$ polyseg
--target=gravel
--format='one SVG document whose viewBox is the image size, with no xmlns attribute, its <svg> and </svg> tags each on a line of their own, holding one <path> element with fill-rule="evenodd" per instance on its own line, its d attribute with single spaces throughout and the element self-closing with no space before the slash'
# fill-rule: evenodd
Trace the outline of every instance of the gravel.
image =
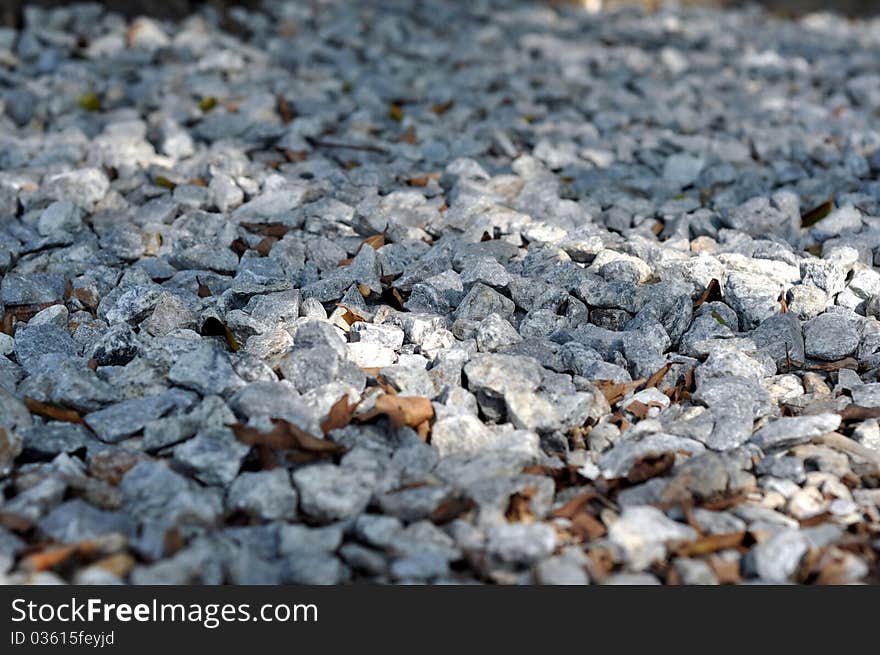
<svg viewBox="0 0 880 655">
<path fill-rule="evenodd" d="M 822 14 L 785 22 L 760 10 L 678 7 L 586 13 L 571 5 L 508 0 L 455 4 L 431 0 L 419 4 L 266 2 L 261 9 L 236 8 L 223 28 L 209 9 L 183 20 L 129 19 L 89 5 L 25 9 L 25 24 L 0 46 L 0 582 L 306 584 L 380 583 L 669 584 L 877 582 L 880 454 L 880 271 L 880 160 L 877 22 Z M 46 574 L 32 578 L 31 559 L 40 548 L 90 542 Z"/>
</svg>

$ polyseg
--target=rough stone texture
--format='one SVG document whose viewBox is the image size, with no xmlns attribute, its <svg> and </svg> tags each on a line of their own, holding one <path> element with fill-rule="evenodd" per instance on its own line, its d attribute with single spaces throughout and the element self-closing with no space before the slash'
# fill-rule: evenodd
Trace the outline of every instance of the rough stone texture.
<svg viewBox="0 0 880 655">
<path fill-rule="evenodd" d="M 761 582 L 876 582 L 877 541 L 868 539 L 877 520 L 880 384 L 880 241 L 878 36 L 875 23 L 820 14 L 787 23 L 760 10 L 677 6 L 591 13 L 569 3 L 493 0 L 481 2 L 355 3 L 282 0 L 215 12 L 178 1 L 176 19 L 122 16 L 95 4 L 59 3 L 50 11 L 30 2 L 14 30 L 0 30 L 0 571 L 11 582 L 231 584 L 456 583 L 623 584 Z M 34 575 L 24 555 L 53 542 L 96 540 L 100 551 Z M 718 552 L 702 553 L 712 535 L 732 543 Z M 105 555 L 128 564 L 109 571 Z"/>
</svg>

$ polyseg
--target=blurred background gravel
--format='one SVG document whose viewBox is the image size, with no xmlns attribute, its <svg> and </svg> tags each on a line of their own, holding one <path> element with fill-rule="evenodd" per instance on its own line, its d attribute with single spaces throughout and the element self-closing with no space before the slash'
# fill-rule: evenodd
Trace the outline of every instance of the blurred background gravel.
<svg viewBox="0 0 880 655">
<path fill-rule="evenodd" d="M 565 4 L 582 5 L 594 8 L 610 8 L 628 5 L 641 5 L 652 9 L 664 4 L 721 6 L 741 6 L 751 4 L 761 4 L 780 15 L 792 16 L 819 11 L 832 11 L 852 16 L 864 16 L 880 14 L 880 0 L 754 0 L 747 2 L 740 0 L 678 0 L 674 2 L 665 2 L 661 0 L 532 0 L 554 4 Z M 147 15 L 163 18 L 172 18 L 186 16 L 200 6 L 211 6 L 224 16 L 230 8 L 237 6 L 252 7 L 259 5 L 261 0 L 96 0 L 96 2 L 128 16 Z M 68 0 L 0 0 L 0 25 L 15 26 L 20 25 L 22 12 L 25 5 L 56 6 L 68 4 Z M 313 2 L 318 0 L 303 0 Z"/>
</svg>

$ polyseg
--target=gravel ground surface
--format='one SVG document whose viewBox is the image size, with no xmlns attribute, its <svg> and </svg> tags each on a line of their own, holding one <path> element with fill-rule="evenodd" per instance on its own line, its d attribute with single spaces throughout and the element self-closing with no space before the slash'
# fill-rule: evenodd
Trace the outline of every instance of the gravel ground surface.
<svg viewBox="0 0 880 655">
<path fill-rule="evenodd" d="M 92 5 L 29 13 L 26 29 L 0 33 L 0 578 L 35 583 L 253 583 L 437 582 L 664 584 L 877 582 L 880 544 L 880 184 L 880 24 L 813 15 L 797 23 L 776 21 L 761 11 L 622 11 L 596 15 L 531 2 L 272 2 L 267 13 L 234 12 L 235 36 L 198 14 L 179 22 L 127 21 Z"/>
</svg>

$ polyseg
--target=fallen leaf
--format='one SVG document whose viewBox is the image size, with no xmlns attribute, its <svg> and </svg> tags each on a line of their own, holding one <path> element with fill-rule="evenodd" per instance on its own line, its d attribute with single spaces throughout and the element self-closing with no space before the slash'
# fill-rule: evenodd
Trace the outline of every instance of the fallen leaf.
<svg viewBox="0 0 880 655">
<path fill-rule="evenodd" d="M 28 531 L 33 527 L 33 522 L 29 519 L 20 515 L 0 510 L 0 526 L 11 531 L 21 533 Z"/>
<path fill-rule="evenodd" d="M 505 513 L 505 517 L 508 522 L 529 524 L 535 522 L 536 518 L 531 508 L 530 502 L 538 490 L 534 486 L 529 486 L 520 491 L 511 495 Z"/>
<path fill-rule="evenodd" d="M 454 497 L 440 503 L 432 512 L 429 517 L 430 521 L 438 525 L 447 524 L 469 512 L 476 507 L 476 503 L 470 498 L 466 497 Z"/>
<path fill-rule="evenodd" d="M 198 287 L 197 292 L 198 298 L 204 298 L 212 296 L 212 293 L 207 285 L 202 282 L 197 276 L 196 280 Z"/>
<path fill-rule="evenodd" d="M 216 97 L 212 96 L 206 96 L 199 101 L 198 106 L 200 110 L 204 112 L 208 112 L 212 110 L 217 105 L 217 101 Z"/>
<path fill-rule="evenodd" d="M 605 525 L 600 521 L 587 512 L 581 512 L 573 517 L 571 520 L 570 532 L 584 542 L 588 542 L 603 537 L 607 532 Z"/>
<path fill-rule="evenodd" d="M 671 363 L 667 363 L 657 371 L 649 377 L 645 384 L 645 388 L 652 388 L 657 386 L 662 380 L 669 371 L 672 365 Z"/>
<path fill-rule="evenodd" d="M 833 371 L 845 368 L 858 370 L 859 365 L 857 360 L 851 357 L 848 357 L 843 359 L 831 362 L 819 362 L 811 363 L 808 368 L 813 371 Z"/>
<path fill-rule="evenodd" d="M 684 543 L 678 546 L 676 553 L 682 557 L 692 557 L 704 555 L 722 550 L 730 549 L 739 547 L 742 543 L 746 535 L 745 531 L 736 533 L 720 534 L 711 534 L 700 537 L 693 541 Z"/>
<path fill-rule="evenodd" d="M 403 120 L 404 116 L 404 111 L 401 105 L 396 103 L 391 103 L 389 106 L 389 118 L 394 121 L 399 122 Z"/>
<path fill-rule="evenodd" d="M 239 257 L 245 253 L 249 248 L 248 244 L 241 238 L 237 238 L 231 242 L 230 247 Z"/>
<path fill-rule="evenodd" d="M 623 399 L 628 392 L 633 390 L 646 381 L 642 378 L 631 382 L 619 383 L 608 380 L 599 380 L 594 382 L 595 385 L 605 397 L 609 404 L 613 405 Z"/>
<path fill-rule="evenodd" d="M 176 183 L 164 176 L 158 175 L 154 180 L 154 184 L 159 187 L 171 190 L 175 189 L 177 185 Z"/>
<path fill-rule="evenodd" d="M 73 423 L 84 423 L 82 416 L 75 410 L 66 408 L 56 405 L 39 401 L 30 397 L 24 397 L 24 405 L 33 413 L 55 420 Z"/>
<path fill-rule="evenodd" d="M 134 568 L 136 561 L 129 553 L 117 553 L 99 560 L 91 565 L 91 567 L 98 568 L 109 572 L 121 579 L 125 577 Z"/>
<path fill-rule="evenodd" d="M 434 177 L 430 174 L 423 174 L 410 177 L 407 181 L 407 185 L 421 188 L 426 187 Z"/>
<path fill-rule="evenodd" d="M 449 100 L 442 103 L 435 104 L 431 106 L 431 111 L 437 115 L 440 116 L 444 114 L 450 109 L 454 106 L 454 100 Z"/>
<path fill-rule="evenodd" d="M 386 242 L 384 234 L 376 234 L 366 238 L 362 243 L 358 250 L 364 247 L 362 246 L 368 245 L 374 249 L 374 250 L 378 250 L 384 246 Z"/>
<path fill-rule="evenodd" d="M 332 441 L 316 437 L 295 425 L 283 419 L 272 419 L 273 429 L 264 433 L 254 428 L 239 424 L 234 424 L 232 428 L 238 440 L 242 443 L 255 446 L 264 445 L 279 450 L 298 450 L 310 453 L 327 455 L 340 454 L 348 451 L 345 447 Z"/>
<path fill-rule="evenodd" d="M 11 313 L 18 321 L 27 322 L 34 316 L 41 311 L 54 305 L 61 304 L 59 301 L 53 301 L 51 302 L 27 305 L 21 305 L 10 308 Z"/>
<path fill-rule="evenodd" d="M 724 559 L 718 556 L 710 556 L 707 560 L 708 564 L 717 578 L 720 584 L 738 584 L 742 582 L 742 577 L 740 573 L 740 564 L 738 560 Z"/>
<path fill-rule="evenodd" d="M 281 151 L 284 156 L 288 162 L 295 163 L 300 163 L 308 159 L 308 152 L 303 150 L 304 151 L 296 151 L 288 149 L 282 149 Z"/>
<path fill-rule="evenodd" d="M 267 257 L 269 254 L 274 244 L 278 242 L 278 237 L 267 236 L 262 239 L 255 247 L 256 252 L 262 257 Z"/>
<path fill-rule="evenodd" d="M 241 222 L 240 226 L 249 231 L 255 234 L 266 237 L 276 237 L 280 238 L 284 236 L 290 231 L 290 227 L 282 223 L 272 222 L 274 223 L 261 223 Z"/>
<path fill-rule="evenodd" d="M 352 404 L 349 402 L 348 395 L 343 395 L 334 403 L 325 419 L 321 424 L 321 429 L 325 436 L 334 430 L 342 428 L 347 426 L 351 423 L 357 404 Z"/>
<path fill-rule="evenodd" d="M 95 92 L 91 91 L 82 95 L 78 100 L 79 106 L 83 109 L 90 112 L 97 112 L 101 111 L 102 104 L 99 96 Z"/>
<path fill-rule="evenodd" d="M 625 406 L 626 411 L 634 415 L 641 420 L 647 418 L 651 408 L 663 408 L 663 405 L 656 401 L 652 401 L 647 404 L 637 400 L 633 400 Z"/>
<path fill-rule="evenodd" d="M 398 138 L 398 142 L 411 144 L 415 145 L 419 143 L 415 127 L 413 126 L 409 126 L 402 132 Z"/>
<path fill-rule="evenodd" d="M 387 416 L 395 428 L 407 426 L 415 428 L 425 421 L 430 421 L 435 414 L 430 399 L 422 397 L 384 394 L 377 397 L 373 408 L 359 417 L 359 421 L 366 421 L 381 415 Z"/>
<path fill-rule="evenodd" d="M 627 474 L 627 481 L 633 484 L 643 482 L 649 479 L 663 474 L 672 468 L 675 462 L 675 456 L 671 451 L 654 456 L 648 456 L 641 458 L 634 463 Z"/>
<path fill-rule="evenodd" d="M 720 301 L 722 297 L 720 289 L 720 284 L 718 280 L 714 278 L 712 278 L 701 295 L 693 304 L 693 309 L 697 309 L 706 302 Z"/>
<path fill-rule="evenodd" d="M 286 98 L 281 94 L 276 95 L 276 110 L 283 123 L 289 123 L 296 117 L 290 106 Z"/>
<path fill-rule="evenodd" d="M 214 317 L 208 317 L 204 322 L 200 331 L 201 336 L 223 336 L 227 344 L 232 352 L 238 352 L 240 345 L 229 327 L 225 323 Z"/>
<path fill-rule="evenodd" d="M 778 300 L 780 307 L 780 314 L 784 314 L 789 311 L 787 302 L 785 298 L 785 294 L 783 291 L 779 296 Z"/>
<path fill-rule="evenodd" d="M 56 546 L 51 546 L 39 552 L 29 555 L 23 559 L 21 565 L 25 570 L 34 571 L 45 571 L 53 569 L 64 563 L 75 555 L 78 549 L 77 545 Z"/>
<path fill-rule="evenodd" d="M 801 215 L 801 227 L 808 228 L 814 225 L 829 215 L 833 210 L 833 197 L 827 200 L 816 207 Z"/>
<path fill-rule="evenodd" d="M 593 491 L 587 491 L 571 498 L 558 508 L 551 512 L 551 516 L 555 518 L 563 518 L 570 519 L 585 510 L 588 506 L 590 502 L 600 497 L 598 493 Z"/>
<path fill-rule="evenodd" d="M 845 408 L 836 412 L 841 416 L 844 421 L 862 421 L 868 419 L 880 417 L 880 407 L 865 407 L 857 405 L 850 405 Z"/>
<path fill-rule="evenodd" d="M 345 311 L 340 317 L 350 326 L 357 322 L 364 322 L 366 319 L 351 309 L 345 306 Z M 342 306 L 341 304 L 336 306 Z"/>
</svg>

